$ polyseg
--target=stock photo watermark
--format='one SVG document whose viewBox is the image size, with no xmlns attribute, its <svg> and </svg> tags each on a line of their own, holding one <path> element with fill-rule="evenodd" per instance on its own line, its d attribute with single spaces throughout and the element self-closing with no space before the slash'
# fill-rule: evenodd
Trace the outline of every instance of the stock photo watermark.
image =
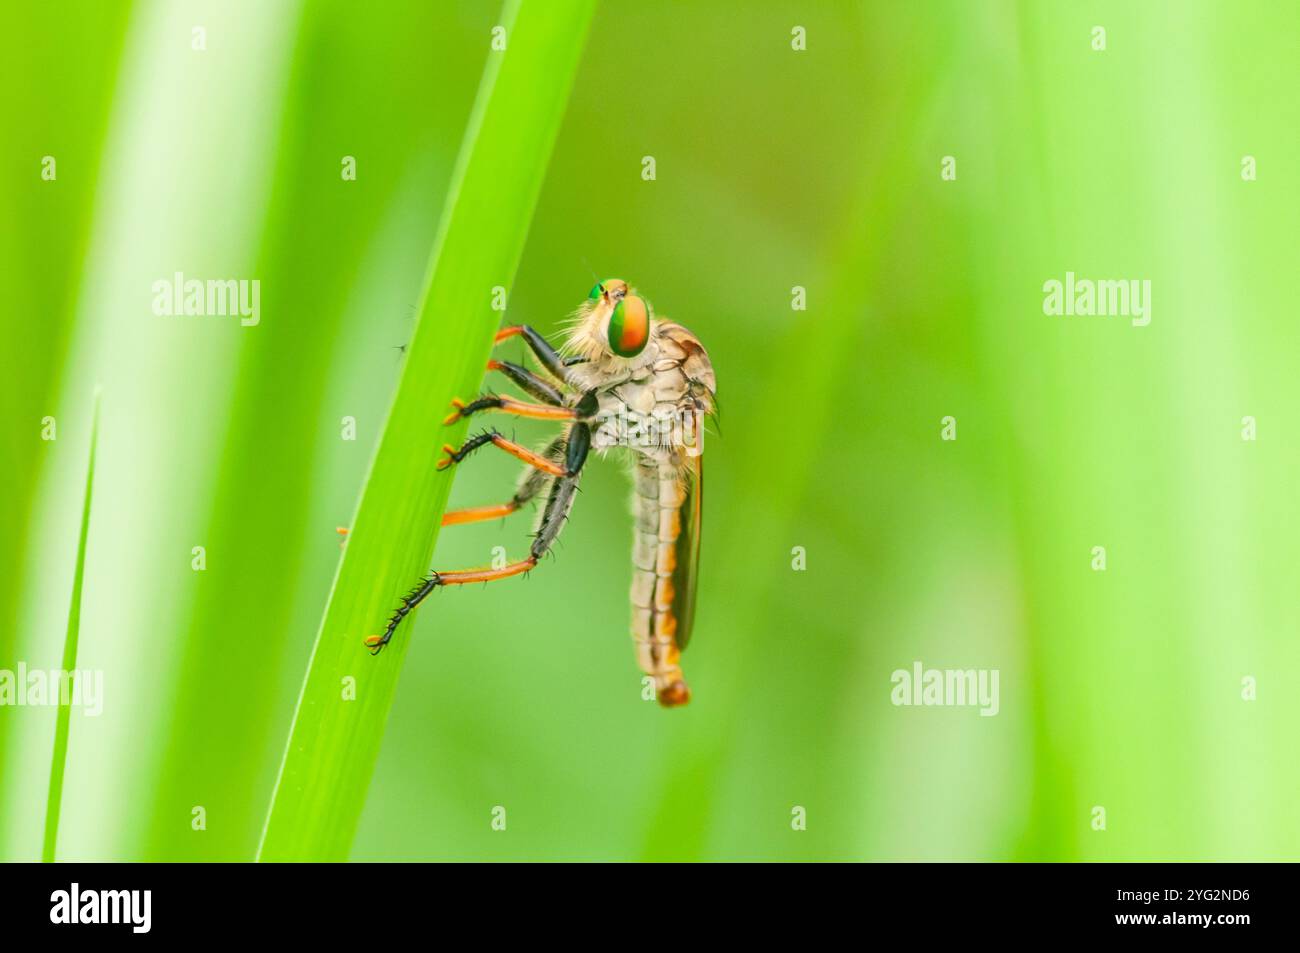
<svg viewBox="0 0 1300 953">
<path fill-rule="evenodd" d="M 705 427 L 705 414 L 697 409 L 674 408 L 645 414 L 631 410 L 620 401 L 613 411 L 601 410 L 595 417 L 595 433 L 592 445 L 598 448 L 613 446 L 631 447 L 643 450 L 668 450 L 676 448 L 683 450 L 688 457 L 702 456 Z"/>
<path fill-rule="evenodd" d="M 58 925 L 127 925 L 137 934 L 150 933 L 152 891 L 147 889 L 98 890 L 83 889 L 78 882 L 71 882 L 69 890 L 56 890 L 51 895 L 50 923 Z"/>
<path fill-rule="evenodd" d="M 1129 317 L 1133 327 L 1145 327 L 1151 322 L 1151 281 L 1147 279 L 1091 279 L 1077 278 L 1074 272 L 1067 270 L 1064 281 L 1053 278 L 1043 283 L 1044 300 L 1042 306 L 1044 314 L 1051 316 Z"/>
<path fill-rule="evenodd" d="M 979 707 L 981 716 L 996 716 L 1000 709 L 999 681 L 1000 669 L 926 669 L 920 660 L 913 662 L 912 669 L 896 669 L 891 675 L 891 701 L 894 706 Z"/>
<path fill-rule="evenodd" d="M 0 669 L 0 707 L 51 707 L 65 705 L 81 708 L 88 717 L 98 717 L 103 711 L 103 670 L 73 670 L 28 668 L 25 662 L 19 662 L 16 670 Z"/>
<path fill-rule="evenodd" d="M 260 279 L 186 279 L 183 272 L 175 272 L 171 279 L 160 279 L 152 283 L 152 310 L 156 316 L 205 316 L 238 317 L 242 326 L 251 327 L 260 324 Z"/>
</svg>

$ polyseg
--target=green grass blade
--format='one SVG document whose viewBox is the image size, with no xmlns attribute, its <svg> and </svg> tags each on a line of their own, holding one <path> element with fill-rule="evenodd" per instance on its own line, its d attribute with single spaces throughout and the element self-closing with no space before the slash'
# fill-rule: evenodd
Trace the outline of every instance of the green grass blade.
<svg viewBox="0 0 1300 953">
<path fill-rule="evenodd" d="M 276 166 L 254 270 L 262 281 L 262 313 L 279 315 L 239 336 L 239 367 L 230 390 L 230 424 L 205 432 L 221 449 L 210 499 L 195 499 L 193 537 L 220 556 L 185 591 L 175 637 L 183 652 L 173 676 L 170 717 L 158 726 L 159 771 L 134 795 L 147 803 L 144 839 L 127 840 L 136 855 L 160 861 L 248 861 L 256 852 L 296 700 L 338 557 L 332 527 L 350 520 L 404 358 L 393 345 L 406 342 L 414 328 L 414 309 L 441 207 L 489 49 L 478 41 L 498 19 L 499 8 L 481 8 L 471 25 L 449 30 L 446 4 L 358 5 L 345 0 L 324 0 L 304 6 L 295 30 L 295 57 L 284 86 L 279 139 L 265 145 Z M 302 176 L 327 146 L 341 140 L 355 153 L 383 156 L 359 181 L 343 182 L 338 173 Z M 318 424 L 336 411 L 363 423 L 355 443 Z M 219 838 L 190 829 L 191 809 L 197 804 L 221 820 Z M 392 64 L 392 69 L 371 69 L 376 59 Z"/>
<path fill-rule="evenodd" d="M 48 471 L 48 452 L 33 452 L 29 422 L 46 416 L 56 400 L 75 321 L 78 288 L 86 269 L 87 245 L 111 98 L 105 92 L 115 89 L 130 7 L 128 3 L 73 7 L 59 3 L 6 9 L 5 30 L 0 32 L 0 108 L 7 142 L 48 143 L 39 151 L 76 156 L 76 171 L 51 183 L 29 173 L 30 150 L 5 148 L 0 160 L 0 216 L 7 226 L 0 230 L 0 260 L 6 263 L 4 308 L 0 308 L 0 327 L 8 353 L 23 355 L 21 360 L 8 360 L 0 380 L 0 466 L 5 490 L 0 495 L 0 523 L 5 529 L 6 545 L 0 545 L 0 668 L 13 668 L 23 650 L 19 640 L 21 606 L 31 588 L 28 539 L 40 534 L 32 522 L 38 487 Z M 0 718 L 0 817 L 7 816 L 21 783 L 7 763 L 17 732 L 14 718 Z M 7 826 L 0 822 L 0 859 L 12 857 Z M 31 76 L 43 76 L 41 84 L 29 84 Z M 39 322 L 24 319 L 34 313 L 42 316 Z"/>
<path fill-rule="evenodd" d="M 64 673 L 73 673 L 76 667 L 85 561 L 92 496 L 98 430 L 100 397 L 97 390 L 94 400 L 89 455 L 79 539 L 62 664 Z M 54 862 L 70 723 L 71 701 L 70 695 L 58 708 L 47 804 L 42 860 L 48 863 Z"/>
<path fill-rule="evenodd" d="M 434 470 L 440 444 L 463 438 L 465 424 L 444 430 L 440 424 L 452 398 L 478 390 L 500 316 L 491 309 L 492 288 L 512 283 L 595 4 L 593 0 L 525 4 L 511 0 L 502 16 L 507 49 L 490 54 L 449 192 L 426 283 L 418 326 L 362 496 L 304 683 L 259 850 L 261 860 L 345 860 L 362 808 L 412 629 L 408 623 L 381 657 L 371 657 L 362 644 L 365 636 L 378 631 L 400 596 L 429 566 L 451 478 Z"/>
</svg>

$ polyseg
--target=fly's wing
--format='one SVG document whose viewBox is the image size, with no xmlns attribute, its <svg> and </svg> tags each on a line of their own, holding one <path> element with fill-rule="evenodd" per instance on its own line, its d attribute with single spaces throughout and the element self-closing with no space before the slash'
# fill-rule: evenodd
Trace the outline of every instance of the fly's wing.
<svg viewBox="0 0 1300 953">
<path fill-rule="evenodd" d="M 673 587 L 672 610 L 677 622 L 676 639 L 679 651 L 686 648 L 692 634 L 696 597 L 700 548 L 703 484 L 703 454 L 687 458 L 687 462 L 679 476 L 682 503 L 680 509 L 680 530 L 676 540 L 675 563 L 672 579 Z"/>
<path fill-rule="evenodd" d="M 703 487 L 703 417 L 716 412 L 716 378 L 709 358 L 698 338 L 686 328 L 672 321 L 658 320 L 656 324 L 661 359 L 666 365 L 663 370 L 676 367 L 685 383 L 684 407 L 694 407 L 695 424 L 683 445 L 684 462 L 679 469 L 680 528 L 675 545 L 675 563 L 672 577 L 673 589 L 672 609 L 677 622 L 676 639 L 678 649 L 684 651 L 692 634 L 699 565 Z"/>
</svg>

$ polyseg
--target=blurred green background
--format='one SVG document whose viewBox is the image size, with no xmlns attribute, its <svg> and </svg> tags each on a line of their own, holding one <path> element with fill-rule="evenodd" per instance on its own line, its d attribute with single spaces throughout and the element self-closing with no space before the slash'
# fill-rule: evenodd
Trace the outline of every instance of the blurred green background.
<svg viewBox="0 0 1300 953">
<path fill-rule="evenodd" d="M 1300 545 L 1295 223 L 1299 220 L 1300 8 L 1267 2 L 800 3 L 606 2 L 597 15 L 505 317 L 553 332 L 598 276 L 624 276 L 705 341 L 719 377 L 723 435 L 709 440 L 703 571 L 696 633 L 684 661 L 696 700 L 679 712 L 644 703 L 628 633 L 629 491 L 618 465 L 593 466 L 556 558 L 526 580 L 438 593 L 404 635 L 413 640 L 353 859 L 1296 859 L 1300 854 L 1296 579 Z M 399 371 L 447 184 L 499 13 L 495 2 L 93 2 L 9 4 L 0 41 L 0 246 L 4 267 L 0 440 L 0 668 L 58 666 L 67 616 L 94 385 L 104 393 L 78 667 L 104 670 L 103 716 L 72 715 L 59 859 L 250 859 L 254 854 L 300 683 L 339 555 L 334 527 L 348 522 Z M 39 857 L 55 709 L 0 707 L 0 858 Z M 261 323 L 153 315 L 151 284 L 174 274 L 261 280 Z M 892 706 L 890 674 L 913 664 L 1000 671 L 1000 712 Z M 1152 281 L 1152 322 L 1044 315 L 1042 284 L 1066 274 Z M 455 569 L 526 549 L 529 517 L 444 532 L 434 564 Z M 511 461 L 478 456 L 455 483 L 453 506 L 496 502 L 513 482 Z M 1242 417 L 1257 418 L 1258 440 L 1241 439 Z M 57 441 L 41 440 L 43 417 L 57 418 Z M 939 439 L 950 414 L 959 439 Z"/>
</svg>

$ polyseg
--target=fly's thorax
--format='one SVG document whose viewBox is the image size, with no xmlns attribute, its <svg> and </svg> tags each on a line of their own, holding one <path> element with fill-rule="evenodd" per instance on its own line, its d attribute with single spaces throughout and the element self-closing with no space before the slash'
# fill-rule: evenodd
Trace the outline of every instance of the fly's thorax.
<svg viewBox="0 0 1300 953">
<path fill-rule="evenodd" d="M 593 446 L 598 449 L 625 447 L 656 460 L 667 460 L 684 448 L 695 446 L 698 433 L 702 425 L 699 409 L 691 398 L 687 384 L 677 368 L 662 372 L 651 372 L 638 379 L 629 379 L 598 392 L 599 409 L 594 425 Z"/>
<path fill-rule="evenodd" d="M 595 322 L 596 310 L 589 310 L 570 337 L 569 348 L 586 359 L 569 370 L 569 383 L 581 392 L 596 391 L 599 408 L 593 427 L 593 450 L 602 451 L 621 446 L 658 461 L 667 460 L 684 450 L 696 455 L 700 452 L 705 416 L 713 411 L 714 376 L 705 351 L 693 334 L 678 324 L 664 320 L 654 320 L 649 342 L 641 352 L 628 359 L 599 346 L 601 330 Z"/>
</svg>

